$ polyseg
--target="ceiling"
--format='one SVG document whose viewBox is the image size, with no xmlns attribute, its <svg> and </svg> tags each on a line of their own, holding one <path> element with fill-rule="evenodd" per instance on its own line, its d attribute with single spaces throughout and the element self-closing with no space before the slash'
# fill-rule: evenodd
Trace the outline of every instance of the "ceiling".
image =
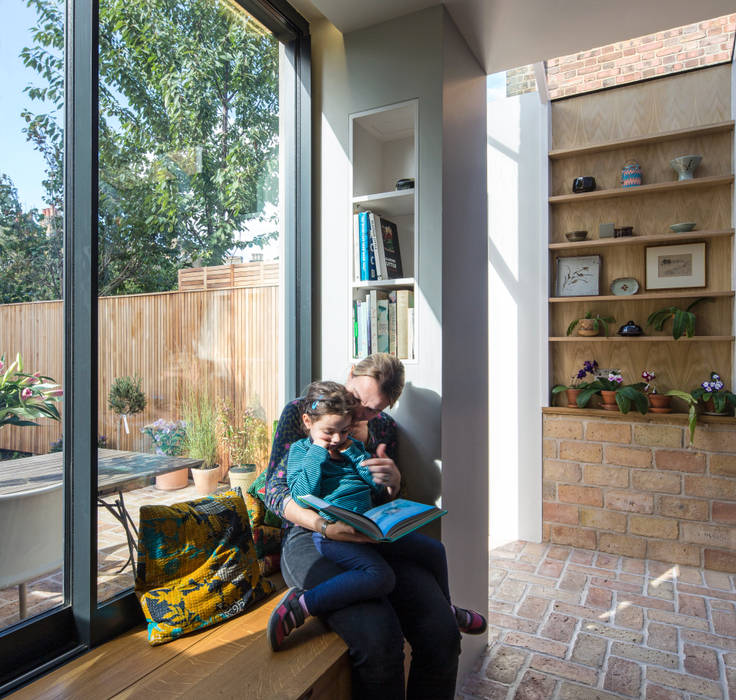
<svg viewBox="0 0 736 700">
<path fill-rule="evenodd" d="M 734 0 L 589 0 L 444 0 L 444 4 L 486 72 L 491 73 L 628 39 L 728 14 L 734 11 Z M 342 32 L 346 33 L 439 4 L 439 0 L 289 0 L 310 22 L 325 17 Z"/>
</svg>

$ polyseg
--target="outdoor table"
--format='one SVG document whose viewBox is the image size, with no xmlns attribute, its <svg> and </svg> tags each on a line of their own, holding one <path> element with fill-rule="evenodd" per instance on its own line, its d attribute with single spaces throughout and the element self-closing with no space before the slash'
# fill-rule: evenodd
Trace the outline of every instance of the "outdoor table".
<svg viewBox="0 0 736 700">
<path fill-rule="evenodd" d="M 98 507 L 104 507 L 122 525 L 126 535 L 130 556 L 120 571 L 130 562 L 135 576 L 135 552 L 138 533 L 136 526 L 125 506 L 123 493 L 147 486 L 157 476 L 184 468 L 196 468 L 201 464 L 201 460 L 152 454 L 104 449 L 98 449 Z M 61 482 L 63 474 L 63 452 L 54 453 L 4 461 L 0 461 L 0 494 L 9 494 L 27 491 Z M 114 502 L 105 501 L 103 497 L 116 495 Z"/>
</svg>

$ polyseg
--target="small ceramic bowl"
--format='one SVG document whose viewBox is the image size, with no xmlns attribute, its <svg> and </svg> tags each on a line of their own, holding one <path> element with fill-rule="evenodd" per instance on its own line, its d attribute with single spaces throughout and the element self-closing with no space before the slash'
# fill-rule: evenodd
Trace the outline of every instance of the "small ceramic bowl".
<svg viewBox="0 0 736 700">
<path fill-rule="evenodd" d="M 578 242 L 586 240 L 588 234 L 587 230 L 579 230 L 565 233 L 565 236 L 569 242 Z"/>
<path fill-rule="evenodd" d="M 693 230 L 696 226 L 696 222 L 683 222 L 670 225 L 670 229 L 674 232 L 689 232 Z"/>
</svg>

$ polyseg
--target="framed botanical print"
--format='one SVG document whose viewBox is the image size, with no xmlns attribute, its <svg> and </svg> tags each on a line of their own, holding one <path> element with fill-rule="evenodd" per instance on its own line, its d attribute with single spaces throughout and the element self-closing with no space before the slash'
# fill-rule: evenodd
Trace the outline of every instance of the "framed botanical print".
<svg viewBox="0 0 736 700">
<path fill-rule="evenodd" d="M 705 242 L 651 247 L 646 248 L 646 289 L 668 289 L 702 287 L 706 286 L 706 279 L 705 260 L 706 246 Z"/>
<path fill-rule="evenodd" d="M 555 295 L 559 297 L 576 296 L 590 296 L 599 294 L 599 284 L 601 256 L 577 256 L 575 257 L 557 257 L 556 262 L 556 280 Z"/>
</svg>

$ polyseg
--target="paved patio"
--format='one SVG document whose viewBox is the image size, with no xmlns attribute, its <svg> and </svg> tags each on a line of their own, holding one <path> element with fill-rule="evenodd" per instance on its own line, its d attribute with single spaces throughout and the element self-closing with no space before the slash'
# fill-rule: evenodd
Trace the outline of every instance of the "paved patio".
<svg viewBox="0 0 736 700">
<path fill-rule="evenodd" d="M 615 698 L 639 698 L 650 700 L 736 699 L 736 576 L 723 573 L 546 544 L 515 542 L 491 552 L 490 645 L 475 673 L 466 679 L 458 697 L 467 700 L 473 698 L 529 700 L 607 700 Z"/>
<path fill-rule="evenodd" d="M 122 526 L 104 509 L 98 509 L 98 601 L 104 601 L 133 586 L 132 567 L 128 566 L 121 570 L 128 558 L 128 549 Z M 27 595 L 28 617 L 32 617 L 61 604 L 63 597 L 63 576 L 61 570 L 52 573 L 27 583 Z M 156 503 L 163 505 L 194 499 L 198 495 L 191 480 L 187 488 L 174 491 L 163 491 L 156 489 L 153 485 L 124 494 L 126 507 L 137 524 L 140 505 Z M 0 630 L 19 621 L 18 606 L 18 588 L 0 589 Z M 222 491 L 227 488 L 227 484 L 221 484 Z"/>
</svg>

